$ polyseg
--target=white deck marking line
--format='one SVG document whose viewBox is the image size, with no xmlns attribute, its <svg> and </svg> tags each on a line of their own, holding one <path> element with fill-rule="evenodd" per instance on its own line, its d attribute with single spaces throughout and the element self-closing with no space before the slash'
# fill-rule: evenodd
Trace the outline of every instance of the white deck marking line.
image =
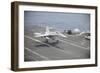
<svg viewBox="0 0 100 73">
<path fill-rule="evenodd" d="M 34 60 L 38 61 L 40 60 L 38 60 L 34 58 Z M 29 53 L 30 51 L 25 48 Z"/>
<path fill-rule="evenodd" d="M 60 52 L 66 53 L 70 55 L 74 54 L 73 53 L 69 51 L 65 51 L 60 49 L 58 49 L 48 44 L 38 40 L 33 38 L 29 36 L 25 36 L 27 35 L 23 36 L 25 37 L 32 40 L 40 43 L 45 44 L 54 48 L 56 49 L 54 50 L 62 51 Z"/>
<path fill-rule="evenodd" d="M 49 58 L 42 55 L 36 52 L 31 50 L 31 49 L 25 47 L 25 49 L 32 53 L 37 55 L 42 58 L 46 60 L 51 60 Z"/>
<path fill-rule="evenodd" d="M 74 44 L 81 44 L 73 41 L 73 40 L 70 40 L 65 37 L 68 41 L 73 42 Z M 77 42 L 79 42 L 83 41 L 83 40 Z M 83 38 L 82 38 L 83 39 Z M 85 47 L 84 48 L 85 48 Z"/>
<path fill-rule="evenodd" d="M 78 43 L 77 43 L 72 40 L 67 39 L 67 40 L 77 44 L 80 44 Z M 69 35 L 71 36 L 67 35 L 68 37 L 72 36 L 76 36 L 74 35 Z M 84 39 L 83 37 L 82 39 Z M 80 40 L 79 42 L 81 42 Z M 65 36 L 65 38 L 66 38 L 66 37 Z"/>
<path fill-rule="evenodd" d="M 75 44 L 81 44 L 76 42 L 75 42 L 72 40 L 66 39 L 69 41 L 74 43 Z M 82 41 L 77 41 L 80 42 Z M 85 47 L 84 46 L 84 48 L 85 48 Z"/>
<path fill-rule="evenodd" d="M 75 44 L 67 42 L 63 40 L 58 39 L 61 41 L 68 44 L 81 48 L 86 49 L 86 50 L 90 48 L 86 48 Z"/>
</svg>

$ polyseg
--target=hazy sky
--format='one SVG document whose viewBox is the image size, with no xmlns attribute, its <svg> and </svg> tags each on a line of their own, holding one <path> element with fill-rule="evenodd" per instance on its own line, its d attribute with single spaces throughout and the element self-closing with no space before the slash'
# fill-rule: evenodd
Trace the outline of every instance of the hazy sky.
<svg viewBox="0 0 100 73">
<path fill-rule="evenodd" d="M 81 30 L 82 31 L 90 31 L 90 14 L 76 13 L 70 13 L 56 12 L 50 12 L 36 11 L 24 11 L 24 21 L 25 25 L 36 25 L 41 26 L 39 25 L 45 26 L 49 26 L 55 28 L 57 30 L 62 31 L 66 29 L 66 30 L 71 29 L 72 29 L 72 30 L 77 28 Z"/>
</svg>

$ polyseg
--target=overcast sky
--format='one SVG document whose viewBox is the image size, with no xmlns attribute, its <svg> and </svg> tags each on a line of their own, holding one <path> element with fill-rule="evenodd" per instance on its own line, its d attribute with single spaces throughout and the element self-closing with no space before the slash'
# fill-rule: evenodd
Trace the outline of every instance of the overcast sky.
<svg viewBox="0 0 100 73">
<path fill-rule="evenodd" d="M 90 14 L 76 13 L 70 13 L 56 12 L 50 12 L 36 11 L 24 11 L 24 21 L 25 25 L 36 25 L 40 26 L 40 25 L 53 27 L 54 28 L 59 31 L 62 31 L 66 29 L 66 30 L 71 29 L 73 30 L 77 28 L 81 30 L 82 31 L 90 31 Z"/>
</svg>

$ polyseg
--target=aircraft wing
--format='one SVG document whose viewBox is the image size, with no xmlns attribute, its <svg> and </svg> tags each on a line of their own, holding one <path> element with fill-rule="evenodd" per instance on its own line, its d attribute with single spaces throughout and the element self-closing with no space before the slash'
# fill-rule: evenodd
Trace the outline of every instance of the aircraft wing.
<svg viewBox="0 0 100 73">
<path fill-rule="evenodd" d="M 76 36 L 80 36 L 84 34 L 85 34 L 85 32 L 81 32 L 81 33 L 76 35 Z"/>
<path fill-rule="evenodd" d="M 34 33 L 34 36 L 37 37 L 43 37 L 47 35 L 39 33 L 38 33 Z"/>
<path fill-rule="evenodd" d="M 62 37 L 67 37 L 65 35 L 59 32 L 57 32 L 59 36 L 60 35 Z"/>
</svg>

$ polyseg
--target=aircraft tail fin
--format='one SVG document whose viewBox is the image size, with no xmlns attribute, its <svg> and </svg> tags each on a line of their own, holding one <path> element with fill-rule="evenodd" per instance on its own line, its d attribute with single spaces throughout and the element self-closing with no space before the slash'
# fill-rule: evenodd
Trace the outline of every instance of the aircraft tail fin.
<svg viewBox="0 0 100 73">
<path fill-rule="evenodd" d="M 49 34 L 50 30 L 49 32 L 49 27 L 47 25 L 46 28 L 45 34 Z"/>
</svg>

